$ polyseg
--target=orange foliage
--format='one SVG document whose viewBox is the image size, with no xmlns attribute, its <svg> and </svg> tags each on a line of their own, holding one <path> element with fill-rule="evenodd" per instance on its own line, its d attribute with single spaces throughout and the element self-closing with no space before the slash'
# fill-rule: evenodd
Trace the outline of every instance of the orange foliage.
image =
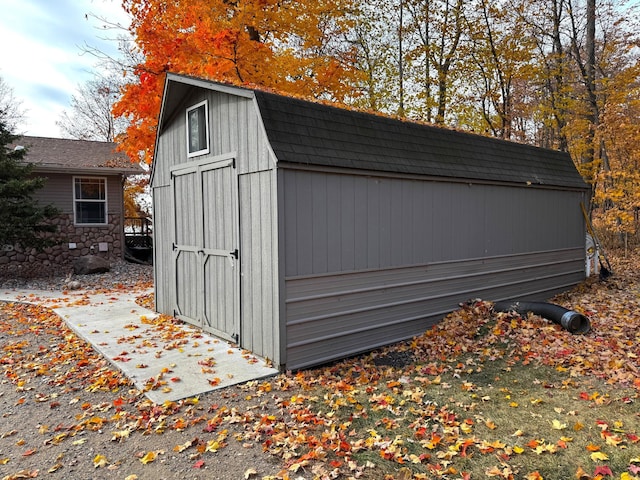
<svg viewBox="0 0 640 480">
<path fill-rule="evenodd" d="M 118 139 L 122 149 L 132 158 L 142 157 L 148 163 L 152 161 L 155 133 L 166 71 L 235 84 L 255 85 L 302 97 L 315 98 L 321 97 L 341 101 L 350 93 L 356 72 L 351 66 L 351 53 L 343 46 L 335 48 L 331 42 L 340 36 L 347 23 L 345 19 L 337 17 L 334 12 L 344 12 L 351 0 L 325 0 L 312 2 L 301 0 L 278 1 L 274 0 L 176 0 L 170 1 L 144 0 L 123 0 L 123 7 L 132 17 L 131 31 L 145 60 L 134 70 L 139 82 L 127 85 L 120 100 L 114 107 L 114 114 L 132 120 L 129 129 Z"/>
</svg>

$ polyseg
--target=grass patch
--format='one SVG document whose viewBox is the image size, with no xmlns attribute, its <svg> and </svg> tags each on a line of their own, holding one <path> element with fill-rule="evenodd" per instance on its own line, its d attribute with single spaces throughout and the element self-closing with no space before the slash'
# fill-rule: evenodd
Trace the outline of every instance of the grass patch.
<svg viewBox="0 0 640 480">
<path fill-rule="evenodd" d="M 575 478 L 577 472 L 583 471 L 591 478 L 599 472 L 627 472 L 640 462 L 636 453 L 640 421 L 634 401 L 636 393 L 633 389 L 614 388 L 598 379 L 576 379 L 545 365 L 511 365 L 506 358 L 484 363 L 482 368 L 467 366 L 476 362 L 471 357 L 463 358 L 448 372 L 435 376 L 421 376 L 419 364 L 410 377 L 404 369 L 386 368 L 375 386 L 368 385 L 348 391 L 314 392 L 319 416 L 330 418 L 348 433 L 353 458 L 358 464 L 370 466 L 362 478 L 531 478 L 560 479 Z"/>
</svg>

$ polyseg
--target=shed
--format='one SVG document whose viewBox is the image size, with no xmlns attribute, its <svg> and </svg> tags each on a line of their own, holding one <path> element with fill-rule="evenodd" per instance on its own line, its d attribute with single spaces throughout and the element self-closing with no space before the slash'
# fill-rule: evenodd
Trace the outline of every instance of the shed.
<svg viewBox="0 0 640 480">
<path fill-rule="evenodd" d="M 585 279 L 585 227 L 580 208 L 587 188 L 568 154 L 380 116 L 169 73 L 162 102 L 151 182 L 154 207 L 156 308 L 268 358 L 281 368 L 296 369 L 323 363 L 416 336 L 468 299 L 544 299 Z"/>
</svg>

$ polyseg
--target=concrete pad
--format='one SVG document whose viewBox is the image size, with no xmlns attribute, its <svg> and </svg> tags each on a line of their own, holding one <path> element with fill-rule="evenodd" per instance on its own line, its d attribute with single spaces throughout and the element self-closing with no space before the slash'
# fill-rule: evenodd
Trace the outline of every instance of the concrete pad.
<svg viewBox="0 0 640 480">
<path fill-rule="evenodd" d="M 144 390 L 147 397 L 155 403 L 160 403 L 192 397 L 206 392 L 236 384 L 265 378 L 277 374 L 278 370 L 267 364 L 265 360 L 231 345 L 227 342 L 188 324 L 178 321 L 157 320 L 158 314 L 136 304 L 134 299 L 151 292 L 97 292 L 75 291 L 64 295 L 58 292 L 19 290 L 0 290 L 0 301 L 32 303 L 49 308 L 61 317 L 69 327 L 133 381 L 138 389 Z"/>
</svg>

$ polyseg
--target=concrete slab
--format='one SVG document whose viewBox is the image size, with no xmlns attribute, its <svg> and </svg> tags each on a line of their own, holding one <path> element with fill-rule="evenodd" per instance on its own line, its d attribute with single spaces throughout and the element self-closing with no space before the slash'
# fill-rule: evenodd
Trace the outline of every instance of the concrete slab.
<svg viewBox="0 0 640 480">
<path fill-rule="evenodd" d="M 185 323 L 169 321 L 166 317 L 159 319 L 158 314 L 136 304 L 135 299 L 150 292 L 98 292 L 76 291 L 64 295 L 59 292 L 23 290 L 0 290 L 0 301 L 33 303 L 49 308 L 61 317 L 71 329 L 84 339 L 135 383 L 136 387 L 145 391 L 146 396 L 155 403 L 174 401 L 232 385 L 265 378 L 277 374 L 277 369 L 271 367 L 265 360 Z"/>
</svg>

